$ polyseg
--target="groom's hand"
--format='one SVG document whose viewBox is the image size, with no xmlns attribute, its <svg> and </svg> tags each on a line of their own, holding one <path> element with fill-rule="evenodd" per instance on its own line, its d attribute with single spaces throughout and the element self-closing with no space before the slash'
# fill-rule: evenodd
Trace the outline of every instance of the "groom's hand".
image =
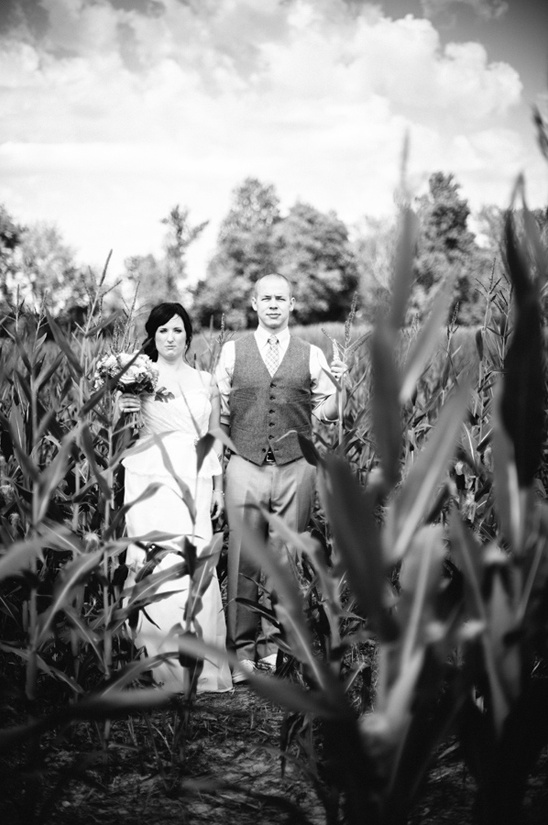
<svg viewBox="0 0 548 825">
<path fill-rule="evenodd" d="M 211 519 L 214 521 L 219 518 L 223 514 L 224 510 L 224 495 L 223 491 L 217 490 L 213 490 L 212 498 L 211 511 Z"/>
</svg>

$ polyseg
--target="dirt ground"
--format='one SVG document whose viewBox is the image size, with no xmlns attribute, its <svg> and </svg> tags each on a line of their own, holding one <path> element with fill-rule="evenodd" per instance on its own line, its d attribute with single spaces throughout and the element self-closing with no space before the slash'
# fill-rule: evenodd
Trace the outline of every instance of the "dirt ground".
<svg viewBox="0 0 548 825">
<path fill-rule="evenodd" d="M 326 813 L 310 781 L 296 760 L 288 761 L 282 777 L 278 745 L 283 714 L 244 686 L 230 693 L 199 695 L 184 737 L 177 737 L 175 710 L 164 710 L 111 723 L 107 765 L 100 744 L 99 728 L 80 724 L 69 736 L 49 740 L 43 747 L 44 765 L 26 777 L 27 788 L 34 788 L 40 801 L 33 819 L 21 806 L 21 777 L 12 780 L 1 770 L 6 784 L 0 803 L 1 825 L 32 825 L 36 822 L 53 825 L 202 825 L 216 822 L 243 825 L 277 825 L 286 824 L 327 825 Z M 409 821 L 409 825 L 466 825 L 472 822 L 473 780 L 458 759 L 453 746 L 441 751 L 424 793 Z M 532 781 L 527 807 L 527 825 L 545 825 L 548 820 L 548 758 L 543 759 L 538 776 Z"/>
</svg>

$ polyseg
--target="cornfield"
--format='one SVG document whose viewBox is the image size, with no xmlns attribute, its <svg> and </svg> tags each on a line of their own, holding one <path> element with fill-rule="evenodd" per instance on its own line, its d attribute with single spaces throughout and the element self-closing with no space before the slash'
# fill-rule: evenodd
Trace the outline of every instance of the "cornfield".
<svg viewBox="0 0 548 825">
<path fill-rule="evenodd" d="M 270 617 L 279 632 L 278 676 L 252 675 L 251 688 L 287 710 L 281 743 L 298 742 L 326 808 L 326 821 L 383 825 L 405 823 L 440 746 L 452 735 L 477 783 L 476 819 L 486 825 L 520 821 L 527 779 L 548 742 L 548 513 L 543 467 L 546 446 L 544 338 L 539 304 L 547 272 L 546 253 L 526 209 L 518 232 L 516 212 L 509 210 L 505 232 L 508 279 L 494 283 L 483 326 L 470 332 L 445 327 L 451 284 L 437 296 L 430 318 L 420 327 L 405 327 L 416 227 L 413 212 L 404 208 L 390 313 L 371 330 L 331 329 L 314 333 L 328 351 L 334 345 L 351 368 L 340 425 L 316 425 L 313 441 L 302 441 L 304 456 L 317 467 L 319 498 L 311 531 L 298 536 L 273 515 L 272 526 L 300 553 L 299 569 L 273 564 L 261 537 L 248 535 L 248 546 L 272 576 L 277 596 Z M 153 709 L 168 700 L 146 680 L 155 663 L 134 648 L 129 627 L 136 612 L 155 599 L 166 574 L 151 574 L 127 588 L 121 461 L 132 431 L 116 413 L 111 386 L 94 384 L 98 359 L 110 349 L 134 346 L 132 318 L 103 319 L 98 299 L 85 326 L 64 330 L 47 313 L 36 319 L 17 312 L 4 319 L 2 344 L 0 498 L 0 654 L 5 708 L 0 753 L 17 753 L 21 771 L 35 765 L 44 734 L 77 720 L 93 721 L 104 749 L 108 749 L 111 719 Z M 181 730 L 192 711 L 193 691 L 202 656 L 219 655 L 202 643 L 193 621 L 208 574 L 186 546 L 186 558 L 167 575 L 169 579 L 191 572 L 196 598 L 180 637 L 178 655 L 190 674 L 179 716 Z M 221 340 L 205 333 L 195 359 L 212 370 Z M 24 802 L 27 822 L 37 821 L 40 800 L 29 784 Z M 218 557 L 221 539 L 217 536 L 209 559 Z"/>
</svg>

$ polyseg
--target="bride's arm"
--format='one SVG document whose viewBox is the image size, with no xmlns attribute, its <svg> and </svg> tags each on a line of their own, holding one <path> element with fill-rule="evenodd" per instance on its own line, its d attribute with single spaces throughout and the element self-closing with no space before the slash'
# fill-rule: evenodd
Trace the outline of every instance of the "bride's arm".
<svg viewBox="0 0 548 825">
<path fill-rule="evenodd" d="M 214 379 L 212 377 L 210 388 L 211 412 L 209 420 L 209 432 L 220 427 L 220 397 L 218 388 Z M 219 517 L 224 509 L 224 502 L 223 479 L 222 474 L 213 477 L 213 489 L 212 518 L 215 519 Z M 223 456 L 223 446 L 221 441 L 216 439 L 212 447 L 222 463 Z"/>
<path fill-rule="evenodd" d="M 220 429 L 220 395 L 218 387 L 214 378 L 212 376 L 210 387 L 211 415 L 210 415 L 208 428 L 209 432 Z M 213 448 L 219 459 L 219 461 L 222 461 L 223 453 L 223 443 L 217 438 L 214 443 Z"/>
</svg>

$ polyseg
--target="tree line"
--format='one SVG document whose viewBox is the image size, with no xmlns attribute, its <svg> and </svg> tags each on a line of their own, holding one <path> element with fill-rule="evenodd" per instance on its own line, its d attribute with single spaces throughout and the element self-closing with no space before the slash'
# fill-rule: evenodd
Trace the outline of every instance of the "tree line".
<svg viewBox="0 0 548 825">
<path fill-rule="evenodd" d="M 112 311 L 126 308 L 137 288 L 138 304 L 145 307 L 162 299 L 182 299 L 191 306 L 196 323 L 203 326 L 226 324 L 230 329 L 243 329 L 253 324 L 249 298 L 256 279 L 275 270 L 287 276 L 294 286 L 296 323 L 305 324 L 345 320 L 358 285 L 361 293 L 360 313 L 363 323 L 369 323 L 388 306 L 395 263 L 397 230 L 396 219 L 365 218 L 350 229 L 333 211 L 324 212 L 300 200 L 283 213 L 275 187 L 250 176 L 234 189 L 229 211 L 221 223 L 215 247 L 203 278 L 192 284 L 188 284 L 186 252 L 209 222 L 192 225 L 189 208 L 176 205 L 162 221 L 165 226 L 163 254 L 127 257 L 120 281 L 102 288 L 106 305 Z M 436 171 L 429 179 L 428 191 L 411 205 L 419 217 L 419 231 L 414 261 L 414 281 L 408 315 L 409 322 L 419 321 L 428 311 L 439 288 L 450 278 L 454 289 L 450 317 L 456 324 L 471 325 L 482 322 L 492 286 L 503 276 L 505 262 L 501 244 L 504 210 L 488 205 L 474 216 L 453 175 Z M 77 318 L 79 313 L 88 309 L 100 277 L 89 267 L 79 266 L 57 227 L 43 222 L 28 226 L 20 225 L 4 206 L 0 205 L 0 304 L 5 315 L 17 307 L 38 313 L 45 303 L 54 317 Z M 548 234 L 548 209 L 533 211 L 544 241 Z"/>
</svg>

